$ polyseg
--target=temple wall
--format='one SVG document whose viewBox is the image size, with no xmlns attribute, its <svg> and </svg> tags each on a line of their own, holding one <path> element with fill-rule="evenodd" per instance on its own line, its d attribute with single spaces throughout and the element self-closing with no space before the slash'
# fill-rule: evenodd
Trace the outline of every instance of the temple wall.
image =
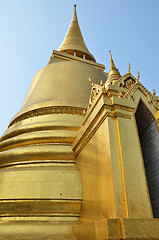
<svg viewBox="0 0 159 240">
<path fill-rule="evenodd" d="M 102 96 L 104 97 L 99 98 L 96 104 L 87 115 L 82 128 L 73 145 L 73 149 L 75 153 L 77 166 L 79 167 L 82 177 L 82 187 L 83 191 L 82 206 L 80 215 L 81 219 L 88 220 L 97 220 L 107 218 L 141 218 L 150 219 L 153 217 L 147 184 L 145 171 L 138 133 L 134 112 L 133 102 L 127 100 L 123 100 L 115 97 L 112 99 L 113 105 L 113 109 L 108 97 Z"/>
<path fill-rule="evenodd" d="M 81 220 L 87 221 L 108 218 L 115 218 L 115 208 L 114 199 L 113 184 L 112 167 L 110 150 L 109 125 L 108 119 L 106 119 L 87 144 L 82 151 L 78 156 L 76 160 L 78 166 L 80 170 L 82 175 L 83 191 L 83 196 L 81 212 L 80 214 Z M 120 187 L 120 183 L 118 182 L 118 183 Z M 120 199 L 120 196 L 117 197 Z"/>
</svg>

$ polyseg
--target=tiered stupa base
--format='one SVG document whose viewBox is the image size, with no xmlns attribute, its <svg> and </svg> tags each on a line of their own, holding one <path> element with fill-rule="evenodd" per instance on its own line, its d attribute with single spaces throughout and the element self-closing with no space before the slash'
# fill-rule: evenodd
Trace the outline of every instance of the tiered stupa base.
<svg viewBox="0 0 159 240">
<path fill-rule="evenodd" d="M 53 115 L 37 116 L 12 124 L 2 137 L 0 159 L 1 159 L 0 178 L 1 183 L 0 206 L 0 239 L 28 239 L 58 239 L 56 240 L 65 239 L 71 240 L 75 239 L 73 232 L 73 226 L 78 224 L 81 205 L 82 196 L 81 177 L 80 173 L 75 165 L 75 158 L 72 150 L 71 145 L 75 138 L 80 127 L 81 116 L 68 115 L 64 114 L 51 114 Z"/>
</svg>

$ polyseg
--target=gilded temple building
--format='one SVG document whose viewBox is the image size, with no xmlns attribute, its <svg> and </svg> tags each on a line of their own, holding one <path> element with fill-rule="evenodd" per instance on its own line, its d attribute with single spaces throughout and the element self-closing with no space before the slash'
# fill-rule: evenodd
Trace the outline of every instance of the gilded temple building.
<svg viewBox="0 0 159 240">
<path fill-rule="evenodd" d="M 122 76 L 116 67 L 110 51 L 110 71 L 105 73 L 105 66 L 96 62 L 95 58 L 89 51 L 85 44 L 80 30 L 76 13 L 76 6 L 74 6 L 73 16 L 65 38 L 58 50 L 54 50 L 47 65 L 38 72 L 33 79 L 21 109 L 13 118 L 0 140 L 0 239 L 7 240 L 72 240 L 141 239 L 159 239 L 159 126 L 159 98 L 154 92 L 150 93 L 140 81 L 140 75 L 134 77 L 131 73 L 130 64 L 127 72 Z"/>
</svg>

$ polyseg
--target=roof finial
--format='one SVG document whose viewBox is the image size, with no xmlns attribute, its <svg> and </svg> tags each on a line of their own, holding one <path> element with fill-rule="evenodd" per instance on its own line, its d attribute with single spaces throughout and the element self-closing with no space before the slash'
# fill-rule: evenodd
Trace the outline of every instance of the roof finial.
<svg viewBox="0 0 159 240">
<path fill-rule="evenodd" d="M 128 70 L 127 74 L 132 74 L 130 73 L 130 69 L 131 67 L 129 62 L 129 64 Z"/>
<path fill-rule="evenodd" d="M 118 80 L 121 76 L 118 69 L 116 68 L 114 62 L 112 58 L 111 51 L 109 51 L 110 59 L 110 69 L 108 73 L 107 82 L 110 82 Z"/>
<path fill-rule="evenodd" d="M 138 74 L 136 81 L 139 82 L 140 74 L 137 70 Z"/>
<path fill-rule="evenodd" d="M 112 58 L 111 51 L 109 49 L 110 62 L 110 69 L 114 68 L 115 70 L 116 68 Z"/>
<path fill-rule="evenodd" d="M 156 93 L 155 89 L 153 89 L 153 90 L 153 94 L 155 97 Z"/>
</svg>

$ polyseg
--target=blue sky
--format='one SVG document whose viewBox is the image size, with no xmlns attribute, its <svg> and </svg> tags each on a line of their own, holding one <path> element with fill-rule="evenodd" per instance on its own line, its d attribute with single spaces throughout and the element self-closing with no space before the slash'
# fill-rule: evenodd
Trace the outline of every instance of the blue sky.
<svg viewBox="0 0 159 240">
<path fill-rule="evenodd" d="M 36 72 L 46 65 L 53 49 L 57 50 L 63 40 L 69 26 L 72 17 L 73 5 L 77 4 L 77 13 L 80 27 L 86 44 L 89 50 L 95 57 L 97 62 L 106 65 L 106 71 L 109 71 L 109 50 L 111 50 L 116 67 L 119 69 L 122 76 L 127 72 L 129 62 L 131 65 L 131 72 L 136 77 L 139 70 L 141 77 L 140 82 L 151 91 L 154 88 L 159 96 L 159 78 L 158 74 L 159 64 L 159 0 L 97 0 L 66 0 L 26 0 L 0 0 L 0 91 L 0 110 L 1 108 L 0 136 L 5 131 L 11 119 L 20 109 L 31 82 Z"/>
</svg>

